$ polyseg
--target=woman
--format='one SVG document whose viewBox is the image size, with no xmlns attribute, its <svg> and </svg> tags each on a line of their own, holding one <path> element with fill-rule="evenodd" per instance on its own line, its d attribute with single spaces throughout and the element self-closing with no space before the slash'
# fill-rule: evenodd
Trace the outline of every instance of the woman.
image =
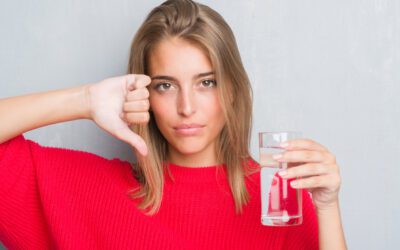
<svg viewBox="0 0 400 250">
<path fill-rule="evenodd" d="M 94 249 L 299 249 L 346 249 L 338 205 L 340 181 L 339 169 L 332 154 L 322 145 L 307 139 L 291 141 L 279 161 L 297 165 L 281 175 L 286 178 L 305 177 L 293 187 L 311 191 L 313 197 L 304 194 L 303 225 L 294 227 L 265 227 L 260 224 L 259 166 L 252 160 L 248 152 L 251 124 L 251 89 L 231 30 L 220 15 L 208 7 L 188 0 L 166 2 L 152 10 L 138 31 L 132 44 L 128 75 L 107 79 L 95 84 L 88 84 L 68 89 L 28 95 L 0 100 L 0 171 L 2 205 L 0 209 L 0 240 L 11 249 L 27 248 Z M 108 160 L 90 153 L 67 149 L 44 147 L 22 137 L 24 132 L 47 125 L 77 119 L 90 119 L 107 132 L 133 146 L 138 160 L 137 165 L 115 159 Z"/>
</svg>

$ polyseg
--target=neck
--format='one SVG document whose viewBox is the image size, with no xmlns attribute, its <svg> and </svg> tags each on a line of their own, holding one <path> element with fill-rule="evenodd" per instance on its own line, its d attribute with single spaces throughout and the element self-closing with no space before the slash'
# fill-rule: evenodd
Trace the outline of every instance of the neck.
<svg viewBox="0 0 400 250">
<path fill-rule="evenodd" d="M 198 153 L 188 154 L 183 154 L 174 149 L 175 148 L 170 147 L 169 150 L 168 157 L 168 161 L 173 164 L 181 166 L 189 167 L 193 168 L 200 167 L 205 167 L 214 166 L 222 164 L 222 163 L 217 160 L 217 158 L 215 150 L 208 152 L 207 151 Z"/>
</svg>

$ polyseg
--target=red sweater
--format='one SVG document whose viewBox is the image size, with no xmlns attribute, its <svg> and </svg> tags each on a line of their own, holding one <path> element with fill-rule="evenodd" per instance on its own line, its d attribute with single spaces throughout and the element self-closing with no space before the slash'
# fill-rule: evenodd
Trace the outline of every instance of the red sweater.
<svg viewBox="0 0 400 250">
<path fill-rule="evenodd" d="M 303 190 L 303 225 L 288 227 L 270 227 L 261 225 L 260 216 L 261 211 L 259 173 L 246 178 L 246 184 L 251 198 L 242 215 L 236 215 L 234 211 L 234 202 L 230 192 L 226 177 L 223 173 L 216 176 L 217 165 L 204 168 L 191 168 L 169 165 L 176 182 L 166 178 L 162 203 L 159 212 L 153 216 L 146 216 L 136 207 L 137 201 L 129 198 L 126 192 L 139 184 L 132 175 L 129 163 L 116 159 L 109 160 L 94 154 L 68 149 L 45 147 L 26 139 L 21 135 L 0 145 L 0 239 L 8 249 L 308 249 L 318 249 L 318 225 L 313 203 L 308 193 Z"/>
</svg>

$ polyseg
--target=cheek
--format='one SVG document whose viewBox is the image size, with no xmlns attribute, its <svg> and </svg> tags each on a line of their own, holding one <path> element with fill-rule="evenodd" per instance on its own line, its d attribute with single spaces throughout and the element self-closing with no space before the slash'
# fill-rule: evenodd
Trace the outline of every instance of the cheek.
<svg viewBox="0 0 400 250">
<path fill-rule="evenodd" d="M 221 105 L 219 100 L 217 96 L 213 96 L 213 98 L 207 100 L 204 111 L 207 112 L 208 116 L 214 121 L 216 126 L 220 127 L 221 126 L 225 123 L 225 119 L 223 114 Z"/>
<path fill-rule="evenodd" d="M 171 112 L 171 107 L 173 107 L 170 102 L 172 101 L 167 98 L 160 96 L 153 96 L 155 97 L 150 97 L 150 108 L 154 116 L 155 120 L 161 122 L 161 126 L 170 116 Z"/>
</svg>

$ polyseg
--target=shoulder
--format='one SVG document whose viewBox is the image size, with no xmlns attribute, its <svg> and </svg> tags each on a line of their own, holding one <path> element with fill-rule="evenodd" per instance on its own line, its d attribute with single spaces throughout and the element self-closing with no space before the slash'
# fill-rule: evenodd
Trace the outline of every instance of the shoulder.
<svg viewBox="0 0 400 250">
<path fill-rule="evenodd" d="M 117 158 L 109 159 L 94 153 L 82 150 L 67 148 L 41 145 L 40 143 L 29 139 L 25 139 L 22 135 L 14 139 L 16 144 L 24 148 L 23 153 L 29 156 L 36 170 L 37 176 L 39 179 L 44 178 L 62 178 L 76 176 L 92 176 L 96 175 L 109 176 L 112 178 L 118 176 L 127 176 L 132 175 L 131 163 Z"/>
<path fill-rule="evenodd" d="M 49 146 L 42 145 L 35 141 L 28 139 L 22 134 L 0 144 L 0 159 L 4 157 L 11 158 L 15 161 L 20 160 L 21 156 L 26 156 L 35 160 L 52 160 L 59 159 L 63 161 L 70 160 L 86 160 L 103 161 L 107 159 L 98 155 L 88 152 L 80 150 L 59 147 Z"/>
<path fill-rule="evenodd" d="M 249 157 L 243 164 L 245 177 L 249 178 L 250 179 L 258 178 L 259 180 L 260 167 L 259 163 L 254 160 L 253 158 Z"/>
<path fill-rule="evenodd" d="M 36 166 L 37 177 L 39 186 L 43 186 L 56 188 L 60 185 L 65 185 L 76 188 L 85 189 L 82 185 L 101 186 L 106 186 L 110 188 L 123 188 L 120 190 L 126 190 L 135 187 L 139 185 L 133 173 L 132 163 L 122 160 L 118 158 L 108 159 L 100 155 L 81 150 L 72 149 L 47 146 L 43 146 L 35 142 L 31 142 L 32 155 L 34 155 Z"/>
<path fill-rule="evenodd" d="M 253 158 L 249 157 L 244 163 L 243 168 L 244 166 L 244 171 L 246 186 L 250 192 L 251 193 L 255 193 L 258 195 L 260 187 L 260 165 Z"/>
<path fill-rule="evenodd" d="M 94 163 L 104 163 L 110 161 L 110 160 L 106 158 L 88 151 L 76 149 L 60 147 L 42 145 L 34 141 L 27 140 L 33 157 L 37 160 L 50 162 L 54 164 L 64 163 L 68 162 L 72 162 L 80 164 L 84 164 L 89 162 Z"/>
</svg>

